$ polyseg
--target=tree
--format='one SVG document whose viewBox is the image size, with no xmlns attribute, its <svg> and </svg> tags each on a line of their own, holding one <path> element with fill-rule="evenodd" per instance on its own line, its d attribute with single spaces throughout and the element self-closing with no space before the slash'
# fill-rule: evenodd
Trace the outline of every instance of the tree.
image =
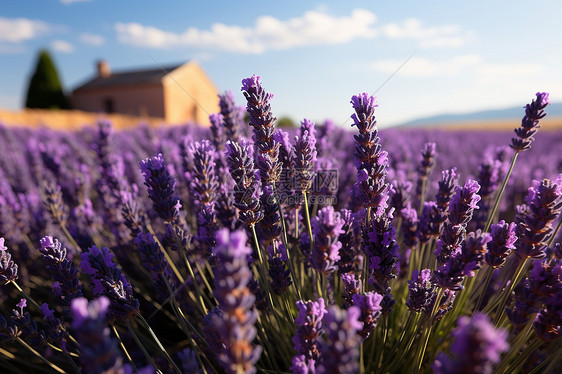
<svg viewBox="0 0 562 374">
<path fill-rule="evenodd" d="M 279 128 L 296 128 L 297 126 L 293 120 L 289 117 L 287 116 L 283 116 L 277 120 L 276 125 Z"/>
<path fill-rule="evenodd" d="M 47 50 L 41 50 L 39 56 L 35 71 L 29 83 L 25 107 L 28 108 L 55 109 L 66 109 L 70 107 L 67 99 L 63 92 L 57 71 L 52 59 Z"/>
</svg>

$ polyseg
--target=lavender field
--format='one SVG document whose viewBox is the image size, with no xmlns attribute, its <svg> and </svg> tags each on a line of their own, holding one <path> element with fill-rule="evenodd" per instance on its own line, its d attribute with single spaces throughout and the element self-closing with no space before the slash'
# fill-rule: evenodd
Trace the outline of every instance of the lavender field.
<svg viewBox="0 0 562 374">
<path fill-rule="evenodd" d="M 140 125 L 133 130 L 114 131 L 110 122 L 99 121 L 97 127 L 68 132 L 0 126 L 0 329 L 0 366 L 6 373 L 255 373 L 562 373 L 562 256 L 559 225 L 562 206 L 562 133 L 537 130 L 549 107 L 548 93 L 537 93 L 521 111 L 522 123 L 514 123 L 515 132 L 454 132 L 396 128 L 377 130 L 375 97 L 363 93 L 349 99 L 353 128 L 328 121 L 319 124 L 303 118 L 299 129 L 276 129 L 274 103 L 257 75 L 241 81 L 246 103 L 235 103 L 231 91 L 219 96 L 221 112 L 211 114 L 211 128 L 188 126 L 157 128 Z"/>
</svg>

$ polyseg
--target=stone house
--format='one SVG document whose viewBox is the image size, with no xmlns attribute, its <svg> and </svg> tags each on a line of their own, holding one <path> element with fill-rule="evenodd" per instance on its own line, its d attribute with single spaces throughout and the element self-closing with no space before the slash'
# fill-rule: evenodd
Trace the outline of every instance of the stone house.
<svg viewBox="0 0 562 374">
<path fill-rule="evenodd" d="M 97 66 L 97 75 L 72 91 L 71 100 L 74 109 L 90 112 L 103 113 L 118 113 L 130 115 L 155 117 L 162 118 L 166 123 L 175 124 L 181 124 L 192 121 L 205 125 L 209 124 L 208 115 L 219 111 L 218 100 L 218 91 L 216 87 L 196 62 L 189 62 L 179 65 L 150 68 L 152 69 L 111 72 L 109 64 L 105 61 L 98 61 Z"/>
</svg>

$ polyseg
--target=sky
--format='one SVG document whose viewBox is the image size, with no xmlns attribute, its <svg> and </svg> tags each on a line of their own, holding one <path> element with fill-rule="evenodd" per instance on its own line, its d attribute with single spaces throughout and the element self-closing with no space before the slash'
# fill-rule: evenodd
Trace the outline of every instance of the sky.
<svg viewBox="0 0 562 374">
<path fill-rule="evenodd" d="M 377 120 L 380 127 L 390 126 L 427 116 L 448 113 L 459 113 L 526 105 L 538 91 L 550 92 L 551 101 L 562 101 L 562 0 L 546 0 L 534 2 L 516 0 L 434 1 L 405 0 L 391 1 L 229 1 L 219 0 L 211 1 L 37 0 L 1 0 L 0 8 L 0 108 L 19 109 L 24 105 L 28 81 L 35 67 L 38 51 L 46 47 L 51 53 L 67 93 L 95 75 L 95 63 L 101 59 L 107 59 L 113 71 L 165 66 L 193 60 L 199 63 L 220 92 L 232 89 L 239 105 L 246 105 L 240 89 L 242 79 L 254 74 L 260 75 L 265 90 L 274 94 L 271 104 L 275 117 L 289 116 L 298 123 L 304 118 L 319 122 L 330 119 L 338 125 L 350 125 L 353 111 L 350 102 L 351 96 L 364 92 L 377 95 Z"/>
</svg>

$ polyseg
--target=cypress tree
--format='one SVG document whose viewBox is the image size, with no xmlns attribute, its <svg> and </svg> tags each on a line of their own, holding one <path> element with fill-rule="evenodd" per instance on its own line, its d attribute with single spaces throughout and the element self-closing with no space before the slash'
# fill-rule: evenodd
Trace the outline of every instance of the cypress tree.
<svg viewBox="0 0 562 374">
<path fill-rule="evenodd" d="M 57 71 L 52 59 L 47 50 L 41 50 L 39 56 L 35 71 L 29 83 L 26 101 L 26 108 L 55 109 L 69 109 L 69 102 L 63 92 Z"/>
</svg>

